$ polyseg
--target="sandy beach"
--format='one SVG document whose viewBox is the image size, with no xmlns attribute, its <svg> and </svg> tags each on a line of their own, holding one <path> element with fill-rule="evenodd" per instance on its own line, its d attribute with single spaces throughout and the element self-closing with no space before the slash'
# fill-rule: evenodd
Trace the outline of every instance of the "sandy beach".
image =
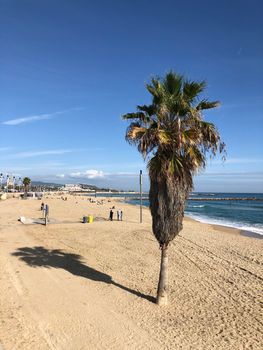
<svg viewBox="0 0 263 350">
<path fill-rule="evenodd" d="M 23 225 L 17 220 L 21 216 L 28 218 L 41 218 L 40 201 L 12 199 L 0 202 L 0 347 L 6 350 L 85 349 L 262 349 L 263 338 L 262 299 L 263 274 L 262 263 L 263 240 L 240 235 L 239 231 L 200 223 L 186 219 L 183 230 L 170 246 L 169 257 L 169 272 L 170 286 L 168 307 L 160 308 L 154 303 L 159 274 L 160 252 L 156 241 L 151 232 L 151 218 L 148 208 L 143 208 L 143 224 L 139 223 L 139 207 L 106 199 L 103 205 L 88 202 L 87 197 L 68 197 L 66 202 L 54 195 L 44 201 L 50 205 L 50 216 L 55 222 L 47 226 L 39 225 Z M 108 221 L 109 209 L 113 205 L 115 209 L 122 208 L 124 221 Z M 83 215 L 93 215 L 97 220 L 91 224 L 84 224 L 80 222 Z"/>
</svg>

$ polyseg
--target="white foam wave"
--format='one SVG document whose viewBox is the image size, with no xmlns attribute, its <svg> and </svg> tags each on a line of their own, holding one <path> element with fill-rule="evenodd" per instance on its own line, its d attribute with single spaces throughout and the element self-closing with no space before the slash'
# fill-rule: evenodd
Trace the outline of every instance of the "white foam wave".
<svg viewBox="0 0 263 350">
<path fill-rule="evenodd" d="M 259 225 L 251 226 L 245 223 L 239 222 L 234 222 L 223 220 L 210 218 L 205 216 L 200 216 L 195 214 L 191 214 L 187 213 L 187 216 L 197 221 L 204 223 L 219 225 L 234 228 L 236 228 L 243 231 L 248 231 L 263 235 L 263 226 Z"/>
<path fill-rule="evenodd" d="M 205 207 L 205 205 L 188 205 L 188 208 L 201 208 Z"/>
</svg>

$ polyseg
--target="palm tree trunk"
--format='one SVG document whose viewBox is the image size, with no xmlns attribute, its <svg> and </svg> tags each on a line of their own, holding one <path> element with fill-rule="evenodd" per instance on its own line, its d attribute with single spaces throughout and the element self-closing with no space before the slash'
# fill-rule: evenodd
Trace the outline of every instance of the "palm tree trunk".
<svg viewBox="0 0 263 350">
<path fill-rule="evenodd" d="M 27 195 L 28 189 L 27 185 L 25 185 L 24 198 L 27 199 Z"/>
<path fill-rule="evenodd" d="M 152 226 L 153 232 L 160 245 L 162 251 L 160 272 L 157 296 L 157 305 L 167 305 L 168 301 L 168 248 L 169 242 L 171 242 L 182 229 L 182 224 L 184 213 L 185 200 L 188 193 L 188 188 L 180 178 L 175 176 L 169 176 L 168 171 L 167 174 L 160 174 L 150 173 L 150 191 L 149 193 L 150 207 L 152 218 Z"/>
<path fill-rule="evenodd" d="M 164 245 L 161 249 L 162 253 L 161 254 L 161 262 L 158 287 L 157 295 L 157 299 L 156 303 L 160 306 L 164 306 L 168 304 L 168 247 Z"/>
<path fill-rule="evenodd" d="M 151 215 L 152 215 L 152 226 L 153 232 L 161 247 L 165 245 L 167 246 L 169 242 L 173 240 L 177 234 L 181 231 L 184 212 L 184 207 L 186 195 L 186 192 L 184 187 L 179 180 L 180 179 L 169 177 L 161 176 L 155 178 L 151 176 L 151 182 L 149 195 Z"/>
</svg>

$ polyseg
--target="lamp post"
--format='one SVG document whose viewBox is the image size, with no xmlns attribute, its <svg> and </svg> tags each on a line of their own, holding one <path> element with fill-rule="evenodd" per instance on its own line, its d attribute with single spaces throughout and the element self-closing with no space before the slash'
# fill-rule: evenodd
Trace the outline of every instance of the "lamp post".
<svg viewBox="0 0 263 350">
<path fill-rule="evenodd" d="M 2 190 L 3 174 L 2 172 L 0 175 L 1 189 Z"/>
<path fill-rule="evenodd" d="M 6 192 L 8 192 L 9 180 L 9 175 L 7 175 L 6 178 Z"/>
<path fill-rule="evenodd" d="M 140 223 L 142 223 L 142 170 L 140 170 L 140 176 L 139 180 L 140 184 Z"/>
<path fill-rule="evenodd" d="M 16 180 L 15 176 L 13 176 L 13 191 L 15 191 L 15 180 Z"/>
</svg>

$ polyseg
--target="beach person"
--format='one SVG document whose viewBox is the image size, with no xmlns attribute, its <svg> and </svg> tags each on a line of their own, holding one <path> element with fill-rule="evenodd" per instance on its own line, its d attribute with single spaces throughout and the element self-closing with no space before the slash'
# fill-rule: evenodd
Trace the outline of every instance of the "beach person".
<svg viewBox="0 0 263 350">
<path fill-rule="evenodd" d="M 111 208 L 109 217 L 110 221 L 113 221 L 113 211 Z"/>
<path fill-rule="evenodd" d="M 45 204 L 44 204 L 42 201 L 40 210 L 43 211 L 44 209 Z"/>
<path fill-rule="evenodd" d="M 46 204 L 43 211 L 44 211 L 45 215 L 44 220 L 45 218 L 45 225 L 47 225 L 47 224 L 49 220 L 48 221 L 49 215 L 49 206 L 50 205 Z"/>
<path fill-rule="evenodd" d="M 48 219 L 49 213 L 49 206 L 50 205 L 46 204 L 44 209 L 45 211 L 45 217 L 47 217 Z"/>
<path fill-rule="evenodd" d="M 122 221 L 122 217 L 123 213 L 121 209 L 118 209 L 117 212 L 117 219 L 118 221 Z"/>
</svg>

